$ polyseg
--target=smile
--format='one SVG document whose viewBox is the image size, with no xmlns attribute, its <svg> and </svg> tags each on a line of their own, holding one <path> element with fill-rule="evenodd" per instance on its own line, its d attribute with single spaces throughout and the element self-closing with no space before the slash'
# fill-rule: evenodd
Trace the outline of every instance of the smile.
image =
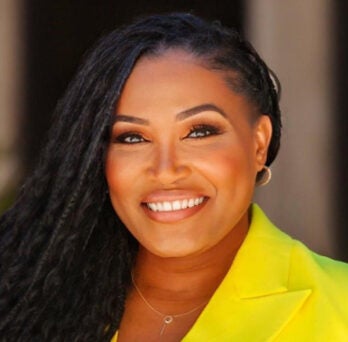
<svg viewBox="0 0 348 342">
<path fill-rule="evenodd" d="M 193 198 L 181 200 L 168 201 L 158 202 L 146 203 L 147 207 L 152 211 L 157 212 L 166 212 L 177 211 L 197 206 L 203 203 L 204 199 L 204 197 L 200 197 L 198 198 Z"/>
</svg>

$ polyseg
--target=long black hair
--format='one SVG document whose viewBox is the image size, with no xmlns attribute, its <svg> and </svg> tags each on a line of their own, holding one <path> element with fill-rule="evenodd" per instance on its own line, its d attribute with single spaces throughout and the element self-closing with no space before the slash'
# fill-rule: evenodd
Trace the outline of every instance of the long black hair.
<svg viewBox="0 0 348 342">
<path fill-rule="evenodd" d="M 115 106 L 128 76 L 139 57 L 149 54 L 159 54 L 169 48 L 182 48 L 206 63 L 207 68 L 233 71 L 235 75 L 230 83 L 234 90 L 240 92 L 253 101 L 261 113 L 269 116 L 273 126 L 273 133 L 266 164 L 270 165 L 276 156 L 279 146 L 281 126 L 277 92 L 269 70 L 252 46 L 235 31 L 223 27 L 217 22 L 209 23 L 190 14 L 174 13 L 174 14 L 150 16 L 111 33 L 97 43 L 81 67 L 62 100 L 58 103 L 48 141 L 34 172 L 22 188 L 14 206 L 3 215 L 0 221 L 0 336 L 3 341 L 99 341 L 110 340 L 118 327 L 123 313 L 125 300 L 130 280 L 130 272 L 137 250 L 137 243 L 114 212 L 109 199 L 104 172 L 104 162 Z"/>
</svg>

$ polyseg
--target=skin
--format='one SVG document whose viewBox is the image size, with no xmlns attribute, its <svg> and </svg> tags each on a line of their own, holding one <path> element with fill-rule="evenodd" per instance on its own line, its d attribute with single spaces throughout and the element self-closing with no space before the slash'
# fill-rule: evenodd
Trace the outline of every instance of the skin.
<svg viewBox="0 0 348 342">
<path fill-rule="evenodd" d="M 145 297 L 158 311 L 169 314 L 179 314 L 198 307 L 193 313 L 179 318 L 167 327 L 163 336 L 168 341 L 179 341 L 189 330 L 227 272 L 248 230 L 249 222 L 248 210 L 252 199 L 257 172 L 261 170 L 265 162 L 272 130 L 269 118 L 257 112 L 252 102 L 242 95 L 235 92 L 225 82 L 226 73 L 210 70 L 190 54 L 181 50 L 169 50 L 159 56 L 144 57 L 139 60 L 126 83 L 117 106 L 112 135 L 106 158 L 106 176 L 113 207 L 126 226 L 139 242 L 140 248 L 134 271 L 135 281 Z M 147 306 L 132 287 L 126 302 L 126 308 L 119 331 L 119 341 L 158 341 L 163 319 Z M 155 212 L 149 209 L 148 203 L 181 201 L 190 198 L 199 199 L 203 202 L 191 208 L 167 212 Z"/>
</svg>

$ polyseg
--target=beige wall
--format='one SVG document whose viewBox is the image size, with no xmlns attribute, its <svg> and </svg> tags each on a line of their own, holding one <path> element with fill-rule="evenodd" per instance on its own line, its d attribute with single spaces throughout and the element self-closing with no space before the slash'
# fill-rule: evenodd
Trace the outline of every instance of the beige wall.
<svg viewBox="0 0 348 342">
<path fill-rule="evenodd" d="M 280 154 L 273 168 L 273 180 L 267 187 L 258 190 L 256 199 L 264 208 L 272 219 L 284 230 L 299 238 L 316 251 L 335 256 L 335 243 L 333 229 L 332 191 L 334 175 L 333 164 L 333 151 L 332 92 L 331 48 L 332 20 L 331 9 L 332 3 L 328 0 L 247 0 L 247 35 L 262 56 L 279 77 L 282 85 L 282 96 L 281 103 L 284 129 Z"/>
<path fill-rule="evenodd" d="M 18 148 L 16 142 L 18 123 L 20 119 L 20 111 L 22 107 L 21 96 L 21 82 L 22 72 L 21 43 L 20 39 L 21 35 L 20 4 L 20 0 L 0 0 L 0 78 L 1 76 L 0 85 L 0 200 L 9 189 L 15 186 L 19 171 L 16 152 Z"/>
</svg>

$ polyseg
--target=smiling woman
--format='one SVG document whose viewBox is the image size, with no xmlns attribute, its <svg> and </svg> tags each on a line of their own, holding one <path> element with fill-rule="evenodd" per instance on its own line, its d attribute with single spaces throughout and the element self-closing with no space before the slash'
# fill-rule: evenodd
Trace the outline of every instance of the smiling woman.
<svg viewBox="0 0 348 342">
<path fill-rule="evenodd" d="M 348 266 L 317 255 L 273 226 L 252 199 L 255 185 L 269 180 L 269 166 L 278 153 L 281 127 L 277 91 L 269 70 L 253 48 L 234 31 L 215 23 L 211 24 L 189 14 L 170 14 L 145 18 L 102 39 L 91 53 L 56 110 L 56 119 L 40 165 L 25 185 L 15 205 L 1 219 L 1 281 L 0 334 L 9 340 L 90 341 L 160 341 L 267 341 L 271 340 L 344 341 L 348 335 Z"/>
<path fill-rule="evenodd" d="M 234 241 L 235 231 L 247 231 L 248 221 L 247 217 L 257 174 L 264 166 L 272 130 L 269 116 L 257 114 L 253 104 L 242 95 L 234 92 L 225 81 L 222 74 L 202 66 L 199 59 L 182 50 L 172 50 L 155 57 L 143 57 L 138 61 L 125 85 L 117 106 L 111 140 L 106 159 L 106 176 L 110 191 L 110 197 L 116 212 L 138 242 L 148 250 L 162 256 L 175 257 L 202 253 L 229 236 Z M 230 229 L 242 225 L 241 229 Z M 122 113 L 121 120 L 116 119 Z M 151 75 L 151 83 L 147 81 Z"/>
</svg>

